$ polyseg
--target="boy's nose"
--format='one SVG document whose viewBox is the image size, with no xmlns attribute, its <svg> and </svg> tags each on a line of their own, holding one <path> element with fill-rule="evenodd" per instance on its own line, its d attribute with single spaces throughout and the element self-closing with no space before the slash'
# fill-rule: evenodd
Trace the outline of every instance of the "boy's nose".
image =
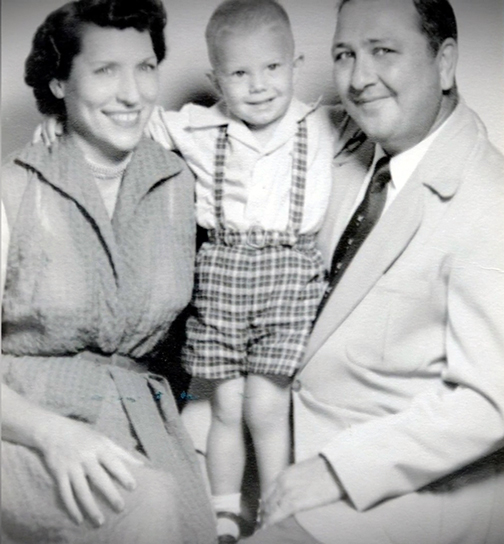
<svg viewBox="0 0 504 544">
<path fill-rule="evenodd" d="M 252 74 L 250 78 L 249 85 L 250 92 L 256 93 L 265 90 L 266 87 L 263 75 L 261 74 Z"/>
</svg>

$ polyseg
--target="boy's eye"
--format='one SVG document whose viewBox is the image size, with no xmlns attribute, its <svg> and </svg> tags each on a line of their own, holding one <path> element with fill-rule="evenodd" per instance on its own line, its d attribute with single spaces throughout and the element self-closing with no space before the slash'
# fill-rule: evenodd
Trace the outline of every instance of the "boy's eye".
<svg viewBox="0 0 504 544">
<path fill-rule="evenodd" d="M 244 76 L 245 75 L 245 71 L 243 70 L 237 70 L 231 73 L 231 74 L 233 77 L 240 78 Z"/>
<path fill-rule="evenodd" d="M 268 70 L 273 71 L 279 68 L 280 66 L 280 64 L 278 63 L 272 63 L 268 65 Z"/>
<path fill-rule="evenodd" d="M 354 54 L 350 51 L 344 50 L 343 51 L 339 51 L 334 53 L 334 62 L 342 61 L 347 60 L 353 58 Z"/>
</svg>

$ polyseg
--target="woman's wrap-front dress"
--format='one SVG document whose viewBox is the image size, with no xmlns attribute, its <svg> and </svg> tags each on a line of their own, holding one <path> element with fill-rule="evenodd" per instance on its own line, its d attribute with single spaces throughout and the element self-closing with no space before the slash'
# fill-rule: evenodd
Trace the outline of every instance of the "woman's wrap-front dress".
<svg viewBox="0 0 504 544">
<path fill-rule="evenodd" d="M 186 544 L 213 543 L 214 523 L 193 447 L 182 426 L 167 382 L 149 373 L 139 373 L 110 364 L 106 357 L 94 357 L 89 352 L 105 355 L 118 354 L 141 360 L 164 338 L 172 322 L 189 301 L 192 288 L 195 237 L 193 179 L 182 160 L 148 140 L 140 141 L 122 181 L 112 222 L 81 153 L 69 138 L 61 138 L 50 150 L 40 145 L 27 147 L 3 169 L 5 203 L 10 226 L 8 266 L 3 305 L 3 379 L 10 387 L 47 409 L 90 424 L 130 451 L 145 452 L 148 465 L 173 475 L 178 485 L 177 495 Z M 2 441 L 3 478 L 3 525 L 40 541 L 66 541 L 59 529 L 60 519 L 68 518 L 38 453 L 23 446 Z M 63 513 L 54 520 L 54 503 Z"/>
</svg>

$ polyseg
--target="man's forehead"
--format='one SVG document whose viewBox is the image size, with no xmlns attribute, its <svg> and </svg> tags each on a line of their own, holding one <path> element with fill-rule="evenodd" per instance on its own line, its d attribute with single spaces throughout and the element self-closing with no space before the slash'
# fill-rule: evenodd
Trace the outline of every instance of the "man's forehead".
<svg viewBox="0 0 504 544">
<path fill-rule="evenodd" d="M 344 38 L 352 37 L 354 33 L 364 33 L 368 39 L 382 39 L 412 32 L 419 33 L 418 15 L 412 0 L 350 0 L 342 5 L 337 21 L 335 37 L 335 41 Z"/>
</svg>

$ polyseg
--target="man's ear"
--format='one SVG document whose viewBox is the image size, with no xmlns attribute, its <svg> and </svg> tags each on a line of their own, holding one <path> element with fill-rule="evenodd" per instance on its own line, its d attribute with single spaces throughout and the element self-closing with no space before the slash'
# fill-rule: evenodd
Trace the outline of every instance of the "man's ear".
<svg viewBox="0 0 504 544">
<path fill-rule="evenodd" d="M 298 54 L 300 55 L 296 56 L 293 62 L 294 81 L 296 81 L 298 77 L 298 75 L 304 63 L 304 55 L 302 54 Z"/>
<path fill-rule="evenodd" d="M 455 80 L 458 57 L 458 48 L 457 43 L 453 38 L 448 38 L 442 44 L 436 56 L 439 68 L 441 86 L 443 91 L 448 91 L 455 86 Z"/>
<path fill-rule="evenodd" d="M 64 82 L 54 78 L 49 83 L 49 87 L 51 91 L 56 98 L 61 99 L 65 97 L 65 84 Z"/>
<path fill-rule="evenodd" d="M 213 70 L 206 73 L 206 76 L 211 83 L 212 85 L 218 93 L 218 94 L 222 96 L 222 91 L 217 77 L 214 70 Z"/>
</svg>

